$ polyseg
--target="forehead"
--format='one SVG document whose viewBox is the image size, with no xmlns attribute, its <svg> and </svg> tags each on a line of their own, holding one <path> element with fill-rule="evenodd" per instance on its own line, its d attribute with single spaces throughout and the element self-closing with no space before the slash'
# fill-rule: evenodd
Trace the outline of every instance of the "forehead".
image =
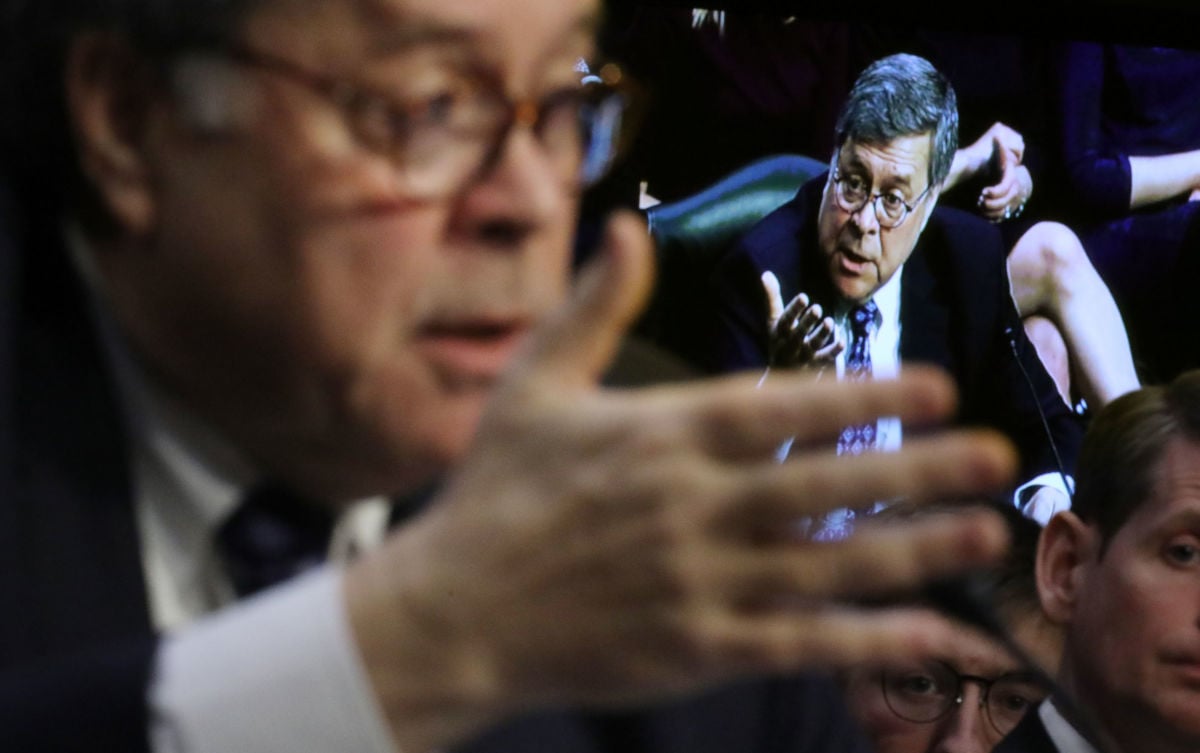
<svg viewBox="0 0 1200 753">
<path fill-rule="evenodd" d="M 988 678 L 995 678 L 1002 675 L 1021 671 L 1024 666 L 999 644 L 990 647 L 939 655 L 938 659 L 947 664 L 960 674 L 972 675 Z"/>
<path fill-rule="evenodd" d="M 250 14 L 245 25 L 245 34 L 259 43 L 313 57 L 319 63 L 322 57 L 335 56 L 333 60 L 381 58 L 411 50 L 436 48 L 451 53 L 468 54 L 510 76 L 518 76 L 531 67 L 555 57 L 575 57 L 590 54 L 599 14 L 596 0 L 265 0 Z"/>
<path fill-rule="evenodd" d="M 1124 527 L 1135 530 L 1176 524 L 1189 526 L 1194 530 L 1200 530 L 1200 442 L 1176 436 L 1168 442 L 1154 472 L 1154 480 L 1151 497 L 1136 509 Z"/>
<path fill-rule="evenodd" d="M 932 136 L 928 132 L 897 137 L 885 142 L 868 142 L 849 139 L 842 146 L 838 154 L 839 169 L 861 171 L 881 181 L 912 183 L 918 182 L 921 177 L 927 175 L 931 156 Z"/>
</svg>

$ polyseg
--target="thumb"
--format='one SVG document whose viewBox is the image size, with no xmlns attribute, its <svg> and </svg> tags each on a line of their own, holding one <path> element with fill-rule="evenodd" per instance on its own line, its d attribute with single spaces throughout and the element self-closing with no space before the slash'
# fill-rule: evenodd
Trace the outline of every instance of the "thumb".
<svg viewBox="0 0 1200 753">
<path fill-rule="evenodd" d="M 776 324 L 783 315 L 784 308 L 780 286 L 777 278 L 773 272 L 767 271 L 761 275 L 761 282 L 767 298 L 769 323 L 769 329 L 773 330 Z"/>
<path fill-rule="evenodd" d="M 540 326 L 531 341 L 524 368 L 559 384 L 585 386 L 595 384 L 614 357 L 623 336 L 643 309 L 651 291 L 653 276 L 652 242 L 645 225 L 635 213 L 621 210 L 609 220 L 602 241 L 593 258 L 580 273 L 570 300 Z"/>
<path fill-rule="evenodd" d="M 1002 174 L 1006 171 L 1013 157 L 1013 153 L 1003 145 L 1000 139 L 996 137 L 993 142 L 993 152 L 996 158 L 996 164 L 998 172 Z"/>
</svg>

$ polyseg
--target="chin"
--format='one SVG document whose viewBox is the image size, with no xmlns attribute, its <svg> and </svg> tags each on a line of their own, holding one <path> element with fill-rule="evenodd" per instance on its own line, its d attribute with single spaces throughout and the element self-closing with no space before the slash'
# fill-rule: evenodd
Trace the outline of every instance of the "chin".
<svg viewBox="0 0 1200 753">
<path fill-rule="evenodd" d="M 377 422 L 367 434 L 361 435 L 357 444 L 359 451 L 344 457 L 349 466 L 356 469 L 347 479 L 355 489 L 355 496 L 372 496 L 380 493 L 401 495 L 418 490 L 446 475 L 461 464 L 472 447 L 486 400 L 482 397 L 477 399 L 427 400 L 418 410 L 394 412 L 386 423 Z"/>
<path fill-rule="evenodd" d="M 443 473 L 452 469 L 463 461 L 474 443 L 491 391 L 489 390 L 466 396 L 460 396 L 450 401 L 440 416 L 433 419 L 435 423 L 434 433 L 429 437 L 429 447 Z"/>
<path fill-rule="evenodd" d="M 842 299 L 852 304 L 863 303 L 873 295 L 874 291 L 871 287 L 860 285 L 837 285 L 837 290 Z"/>
</svg>

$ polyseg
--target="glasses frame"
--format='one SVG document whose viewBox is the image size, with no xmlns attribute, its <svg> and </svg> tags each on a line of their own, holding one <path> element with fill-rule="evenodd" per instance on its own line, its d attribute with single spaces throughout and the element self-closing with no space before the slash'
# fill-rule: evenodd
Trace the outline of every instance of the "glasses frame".
<svg viewBox="0 0 1200 753">
<path fill-rule="evenodd" d="M 834 193 L 834 197 L 838 207 L 852 215 L 861 211 L 868 203 L 872 205 L 877 222 L 881 228 L 892 230 L 900 227 L 916 209 L 926 197 L 934 185 L 929 183 L 919 196 L 910 204 L 901 199 L 901 203 L 905 210 L 903 215 L 894 222 L 880 211 L 879 200 L 884 197 L 884 193 L 870 193 L 856 206 L 846 202 L 841 185 L 849 178 L 841 174 L 835 157 L 830 169 L 830 180 Z"/>
<path fill-rule="evenodd" d="M 543 127 L 546 113 L 566 99 L 577 100 L 582 117 L 592 118 L 587 127 L 603 132 L 613 145 L 603 154 L 595 154 L 591 143 L 582 144 L 578 184 L 584 188 L 602 178 L 625 143 L 621 123 L 631 93 L 621 86 L 625 77 L 619 66 L 610 63 L 598 69 L 600 73 L 580 76 L 580 90 L 564 89 L 541 97 L 513 98 L 497 88 L 491 92 L 505 113 L 484 131 L 482 156 L 476 169 L 469 170 L 443 190 L 430 191 L 423 198 L 434 199 L 455 194 L 476 175 L 484 174 L 494 166 L 515 127 L 529 127 L 544 148 Z M 338 110 L 347 130 L 365 149 L 390 159 L 402 173 L 409 166 L 403 137 L 393 137 L 386 148 L 372 145 L 356 123 L 353 110 L 368 107 L 381 107 L 387 113 L 402 112 L 394 96 L 338 76 L 317 72 L 284 57 L 245 46 L 233 45 L 220 49 L 219 55 L 235 64 L 275 74 L 303 87 L 327 101 Z"/>
<path fill-rule="evenodd" d="M 955 689 L 953 700 L 934 717 L 926 719 L 913 718 L 905 715 L 897 710 L 888 692 L 888 670 L 880 671 L 880 689 L 887 707 L 897 717 L 906 721 L 921 724 L 932 724 L 944 718 L 957 708 L 962 706 L 965 700 L 964 688 L 967 683 L 974 683 L 980 686 L 981 690 L 980 704 L 991 727 L 999 734 L 1006 735 L 1016 726 L 1005 728 L 997 723 L 993 715 L 991 706 L 988 702 L 992 688 L 998 683 L 1008 680 L 1017 680 L 1032 684 L 1039 684 L 1034 676 L 1020 672 L 1009 672 L 990 679 L 976 675 L 960 673 L 946 662 L 936 661 L 947 673 L 955 678 Z"/>
</svg>

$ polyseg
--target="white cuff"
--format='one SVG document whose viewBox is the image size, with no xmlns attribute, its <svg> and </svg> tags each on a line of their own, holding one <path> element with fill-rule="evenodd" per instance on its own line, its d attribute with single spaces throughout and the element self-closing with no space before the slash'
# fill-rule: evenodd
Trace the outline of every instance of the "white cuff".
<svg viewBox="0 0 1200 753">
<path fill-rule="evenodd" d="M 1013 496 L 1013 502 L 1026 516 L 1034 520 L 1044 527 L 1051 517 L 1058 512 L 1070 508 L 1074 487 L 1074 481 L 1072 477 L 1058 472 L 1046 472 L 1021 485 L 1015 492 Z M 1058 490 L 1061 494 L 1060 500 L 1063 504 L 1043 505 L 1034 505 L 1023 501 L 1028 497 L 1032 497 L 1040 487 L 1048 487 Z"/>
<path fill-rule="evenodd" d="M 351 637 L 344 609 L 341 573 L 331 568 L 326 568 L 226 609 L 162 641 L 148 695 L 152 748 L 155 753 L 310 753 L 349 751 L 368 753 L 397 753 Z"/>
</svg>

